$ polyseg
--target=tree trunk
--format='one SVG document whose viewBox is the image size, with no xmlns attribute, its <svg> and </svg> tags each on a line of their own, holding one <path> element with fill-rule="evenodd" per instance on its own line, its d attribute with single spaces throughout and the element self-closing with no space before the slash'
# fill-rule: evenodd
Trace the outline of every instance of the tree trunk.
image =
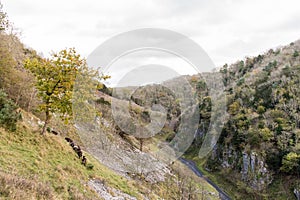
<svg viewBox="0 0 300 200">
<path fill-rule="evenodd" d="M 48 107 L 46 110 L 46 117 L 42 130 L 41 134 L 44 135 L 48 124 L 50 119 L 50 113 Z"/>
<path fill-rule="evenodd" d="M 144 139 L 143 138 L 139 138 L 140 144 L 140 151 L 142 152 L 143 151 L 143 147 Z"/>
</svg>

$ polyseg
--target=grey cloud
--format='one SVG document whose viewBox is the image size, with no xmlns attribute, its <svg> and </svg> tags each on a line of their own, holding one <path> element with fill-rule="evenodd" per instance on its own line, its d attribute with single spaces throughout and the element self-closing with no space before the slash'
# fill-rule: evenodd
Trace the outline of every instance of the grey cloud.
<svg viewBox="0 0 300 200">
<path fill-rule="evenodd" d="M 46 53 L 54 49 L 61 49 L 70 44 L 80 48 L 79 52 L 86 55 L 95 47 L 115 35 L 129 30 L 148 27 L 152 28 L 165 28 L 182 33 L 207 48 L 210 55 L 218 64 L 238 58 L 242 59 L 245 54 L 256 54 L 268 48 L 296 40 L 300 31 L 300 18 L 298 10 L 300 4 L 298 0 L 275 1 L 269 0 L 263 1 L 255 0 L 251 1 L 241 0 L 191 0 L 187 1 L 179 0 L 151 0 L 147 1 L 133 0 L 124 1 L 112 0 L 105 0 L 99 1 L 89 0 L 83 1 L 75 0 L 57 1 L 59 0 L 46 1 L 24 0 L 25 1 L 10 0 L 3 3 L 10 17 L 24 34 L 24 43 L 36 49 L 41 49 Z M 188 46 L 182 48 L 189 51 Z M 180 45 L 180 41 L 173 44 Z M 134 44 L 134 38 L 130 39 Z M 156 44 L 162 42 L 157 40 Z"/>
</svg>

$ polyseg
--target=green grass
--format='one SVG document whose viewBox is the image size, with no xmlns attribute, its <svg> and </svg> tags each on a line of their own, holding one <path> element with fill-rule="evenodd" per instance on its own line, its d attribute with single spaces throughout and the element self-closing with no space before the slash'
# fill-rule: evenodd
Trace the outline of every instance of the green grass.
<svg viewBox="0 0 300 200">
<path fill-rule="evenodd" d="M 87 181 L 91 178 L 97 178 L 103 181 L 109 186 L 113 187 L 131 195 L 138 197 L 138 190 L 133 181 L 130 181 L 112 171 L 100 163 L 90 155 L 84 152 L 88 160 L 88 162 L 94 166 L 92 170 L 88 170 L 85 166 L 81 165 L 80 159 L 78 159 L 75 153 L 65 140 L 61 137 L 50 134 L 43 136 L 37 132 L 33 132 L 24 125 L 20 124 L 16 132 L 8 132 L 3 129 L 0 129 L 0 170 L 15 177 L 20 177 L 20 179 L 32 180 L 32 176 L 37 184 L 49 185 L 49 191 L 51 190 L 56 199 L 66 199 L 77 193 L 92 199 L 96 197 L 95 193 L 86 186 Z M 68 192 L 72 190 L 72 194 Z M 34 186 L 34 181 L 32 183 Z"/>
<path fill-rule="evenodd" d="M 295 185 L 300 183 L 300 180 L 296 178 L 298 177 L 292 176 L 288 176 L 284 177 L 275 177 L 273 181 L 268 188 L 270 192 L 270 199 L 276 199 L 281 200 L 290 199 L 294 199 L 295 197 L 293 193 L 293 189 Z"/>
</svg>

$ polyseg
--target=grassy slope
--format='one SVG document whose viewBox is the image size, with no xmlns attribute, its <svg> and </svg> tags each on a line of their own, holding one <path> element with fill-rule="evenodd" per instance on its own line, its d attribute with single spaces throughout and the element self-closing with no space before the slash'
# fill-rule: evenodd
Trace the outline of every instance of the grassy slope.
<svg viewBox="0 0 300 200">
<path fill-rule="evenodd" d="M 37 132 L 33 132 L 23 123 L 18 126 L 17 132 L 11 133 L 0 128 L 0 181 L 0 196 L 7 196 L 10 198 L 20 198 L 24 195 L 35 196 L 39 196 L 45 199 L 65 199 L 69 198 L 78 199 L 83 199 L 83 196 L 95 199 L 96 195 L 85 185 L 89 178 L 98 178 L 104 181 L 109 186 L 119 189 L 124 192 L 139 197 L 137 187 L 133 181 L 129 181 L 123 177 L 110 170 L 98 162 L 91 156 L 84 152 L 88 160 L 94 167 L 92 170 L 89 170 L 81 164 L 75 153 L 62 137 L 53 135 L 42 136 Z M 23 191 L 24 194 L 18 194 L 18 191 Z M 44 192 L 38 190 L 43 187 Z"/>
<path fill-rule="evenodd" d="M 72 149 L 64 139 L 63 137 L 50 134 L 43 136 L 39 134 L 38 119 L 29 113 L 22 112 L 23 120 L 18 125 L 17 131 L 12 133 L 0 128 L 0 199 L 93 199 L 97 199 L 97 194 L 86 185 L 87 181 L 92 178 L 96 178 L 101 180 L 108 186 L 115 188 L 142 200 L 142 194 L 147 194 L 152 199 L 160 199 L 157 195 L 162 196 L 166 195 L 170 189 L 166 183 L 152 184 L 139 179 L 133 180 L 129 180 L 106 167 L 99 162 L 86 152 L 83 153 L 87 158 L 89 163 L 94 166 L 92 170 L 88 170 L 85 166 L 83 166 Z M 203 190 L 213 192 L 217 192 L 200 178 L 194 177 L 196 184 Z M 176 161 L 174 167 L 181 170 L 184 174 L 193 177 L 193 173 Z M 219 199 L 212 196 L 211 199 Z M 66 135 L 73 134 L 65 132 Z M 71 135 L 73 139 L 76 136 Z"/>
</svg>

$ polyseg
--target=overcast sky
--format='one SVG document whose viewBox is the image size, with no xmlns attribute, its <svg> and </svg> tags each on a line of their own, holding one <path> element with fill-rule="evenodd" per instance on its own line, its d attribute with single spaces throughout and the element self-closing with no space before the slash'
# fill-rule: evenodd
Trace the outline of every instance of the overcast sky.
<svg viewBox="0 0 300 200">
<path fill-rule="evenodd" d="M 8 14 L 9 18 L 22 33 L 21 39 L 24 43 L 47 56 L 51 50 L 57 51 L 67 47 L 74 47 L 86 58 L 99 44 L 117 34 L 139 28 L 166 28 L 184 34 L 199 44 L 208 54 L 217 67 L 227 63 L 231 63 L 248 55 L 256 55 L 274 47 L 287 44 L 300 38 L 300 0 L 294 0 L 199 0 L 100 0 L 18 0 L 2 0 L 5 10 Z"/>
</svg>

